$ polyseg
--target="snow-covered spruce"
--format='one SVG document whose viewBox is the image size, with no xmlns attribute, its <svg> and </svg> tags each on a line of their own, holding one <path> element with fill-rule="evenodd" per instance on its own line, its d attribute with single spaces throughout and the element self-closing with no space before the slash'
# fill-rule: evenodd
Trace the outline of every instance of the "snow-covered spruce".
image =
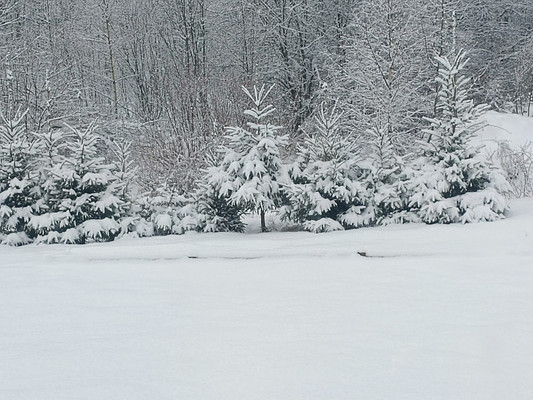
<svg viewBox="0 0 533 400">
<path fill-rule="evenodd" d="M 125 234 L 137 231 L 137 226 L 141 224 L 140 217 L 140 207 L 136 207 L 135 198 L 133 191 L 134 182 L 138 169 L 132 159 L 132 141 L 119 140 L 121 141 L 113 141 L 110 145 L 111 152 L 113 157 L 112 163 L 113 167 L 112 171 L 115 178 L 114 185 L 115 185 L 116 195 L 120 200 L 119 206 L 121 215 L 120 224 L 121 234 Z"/>
<path fill-rule="evenodd" d="M 205 231 L 234 230 L 241 230 L 240 216 L 243 211 L 258 212 L 261 216 L 262 231 L 266 231 L 265 213 L 279 206 L 281 198 L 281 184 L 284 179 L 284 171 L 279 151 L 287 144 L 288 136 L 277 134 L 281 127 L 270 124 L 267 118 L 276 110 L 270 105 L 265 105 L 265 100 L 272 88 L 268 89 L 263 85 L 260 89 L 254 87 L 253 93 L 243 87 L 243 91 L 252 101 L 253 107 L 243 113 L 253 120 L 247 123 L 247 128 L 229 126 L 226 130 L 227 146 L 220 149 L 222 161 L 215 167 L 208 169 L 205 180 L 199 184 L 198 200 L 201 229 Z"/>
<path fill-rule="evenodd" d="M 362 164 L 369 173 L 367 177 L 370 194 L 370 200 L 368 214 L 373 215 L 373 223 L 383 225 L 394 223 L 416 222 L 419 220 L 417 215 L 409 210 L 409 190 L 408 186 L 410 175 L 409 169 L 405 164 L 403 158 L 397 155 L 393 147 L 391 135 L 387 128 L 374 127 L 367 132 L 371 139 L 369 153 L 366 159 Z"/>
<path fill-rule="evenodd" d="M 453 60 L 443 57 L 436 57 L 441 66 L 437 80 L 440 87 L 437 106 L 438 116 L 429 120 L 430 128 L 425 131 L 429 136 L 428 141 L 423 144 L 425 157 L 415 161 L 413 165 L 415 172 L 412 178 L 410 206 L 416 210 L 423 222 L 430 223 L 442 223 L 490 221 L 502 218 L 507 206 L 503 193 L 508 190 L 508 185 L 499 169 L 492 166 L 480 155 L 479 149 L 470 143 L 470 139 L 481 124 L 480 116 L 488 109 L 484 104 L 475 106 L 469 98 L 470 80 L 463 75 L 463 71 L 468 61 L 464 51 L 460 51 Z"/>
<path fill-rule="evenodd" d="M 26 132 L 24 120 L 26 113 L 19 109 L 12 118 L 1 114 L 0 127 L 0 239 L 2 243 L 17 246 L 29 243 L 30 239 L 26 233 L 26 225 L 32 215 L 32 205 L 36 196 L 35 189 L 37 179 L 33 172 L 32 163 L 34 159 L 34 150 Z"/>
<path fill-rule="evenodd" d="M 372 210 L 367 207 L 369 202 L 368 179 L 368 171 L 357 164 L 355 156 L 356 150 L 354 141 L 344 135 L 340 127 L 341 114 L 337 112 L 335 105 L 328 113 L 323 104 L 315 118 L 315 128 L 312 134 L 307 136 L 304 143 L 299 149 L 298 159 L 289 167 L 289 175 L 292 182 L 285 187 L 284 192 L 287 198 L 288 204 L 282 207 L 282 217 L 298 223 L 302 223 L 305 229 L 314 232 L 325 232 L 365 226 L 371 224 L 375 218 Z"/>
<path fill-rule="evenodd" d="M 48 186 L 47 213 L 41 214 L 30 221 L 31 229 L 37 243 L 51 243 L 58 242 L 70 244 L 112 240 L 121 232 L 120 221 L 123 216 L 122 200 L 118 197 L 119 187 L 116 183 L 117 179 L 112 172 L 113 166 L 106 164 L 102 158 L 98 157 L 97 146 L 101 139 L 96 130 L 95 121 L 84 130 L 69 126 L 71 133 L 67 138 L 67 146 L 71 149 L 71 153 L 66 156 L 59 166 L 52 163 L 51 168 L 48 172 L 54 177 L 49 180 Z"/>
<path fill-rule="evenodd" d="M 38 149 L 39 156 L 37 158 L 39 167 L 35 169 L 38 177 L 38 185 L 35 189 L 37 194 L 36 202 L 33 205 L 33 214 L 29 220 L 27 225 L 26 230 L 30 238 L 38 243 L 57 243 L 61 241 L 61 222 L 65 217 L 65 213 L 59 210 L 59 206 L 64 196 L 61 186 L 61 179 L 62 174 L 61 170 L 65 165 L 68 152 L 68 146 L 69 134 L 63 130 L 59 129 L 50 129 L 48 131 L 34 134 L 36 138 L 34 146 Z"/>
<path fill-rule="evenodd" d="M 193 196 L 197 212 L 197 230 L 201 232 L 242 232 L 244 229 L 244 224 L 241 219 L 244 209 L 243 207 L 230 201 L 230 196 L 233 190 L 232 180 L 228 171 L 216 165 L 213 159 L 210 167 L 207 168 L 203 178 L 197 182 L 197 188 Z M 225 156 L 222 163 L 229 161 Z M 230 155 L 228 151 L 224 151 L 226 156 Z"/>
</svg>

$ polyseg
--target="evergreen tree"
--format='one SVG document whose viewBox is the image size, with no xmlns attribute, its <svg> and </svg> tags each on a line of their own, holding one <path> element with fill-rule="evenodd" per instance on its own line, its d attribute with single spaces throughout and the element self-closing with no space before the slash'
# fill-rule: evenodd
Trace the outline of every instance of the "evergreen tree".
<svg viewBox="0 0 533 400">
<path fill-rule="evenodd" d="M 371 194 L 371 202 L 369 206 L 374 214 L 373 223 L 380 224 L 384 224 L 408 222 L 417 220 L 416 216 L 408 210 L 409 197 L 408 184 L 409 179 L 408 172 L 402 157 L 396 155 L 388 130 L 375 127 L 368 131 L 371 141 L 367 169 L 371 172 L 368 177 Z"/>
<path fill-rule="evenodd" d="M 139 169 L 135 167 L 131 157 L 132 153 L 131 149 L 132 141 L 113 141 L 110 146 L 113 157 L 113 174 L 115 178 L 114 183 L 117 197 L 120 199 L 120 213 L 123 217 L 120 222 L 121 226 L 121 232 L 123 234 L 134 231 L 136 226 L 139 221 L 139 216 L 136 215 L 137 211 L 135 204 L 135 198 L 133 194 L 133 187 L 134 178 Z"/>
<path fill-rule="evenodd" d="M 32 159 L 33 153 L 32 146 L 27 135 L 24 120 L 26 113 L 18 110 L 12 119 L 1 114 L 0 129 L 0 238 L 4 244 L 17 245 L 27 244 L 30 240 L 26 233 L 26 225 L 32 215 L 32 205 L 34 201 L 34 190 L 36 179 L 33 173 Z"/>
<path fill-rule="evenodd" d="M 51 129 L 45 132 L 35 134 L 36 138 L 36 148 L 38 148 L 40 156 L 37 158 L 39 163 L 38 174 L 39 183 L 36 191 L 37 195 L 37 199 L 33 206 L 33 214 L 28 223 L 28 232 L 30 236 L 37 243 L 58 243 L 62 236 L 58 233 L 61 229 L 61 222 L 65 217 L 64 212 L 59 210 L 59 205 L 62 201 L 63 195 L 61 184 L 62 169 L 65 165 L 65 155 L 68 149 L 68 142 L 69 136 L 64 130 L 53 130 Z"/>
<path fill-rule="evenodd" d="M 253 94 L 243 87 L 243 91 L 252 101 L 254 107 L 245 111 L 245 115 L 253 120 L 247 123 L 248 129 L 240 127 L 230 127 L 226 129 L 228 144 L 222 163 L 219 167 L 227 174 L 228 183 L 223 183 L 221 194 L 227 193 L 231 204 L 243 209 L 260 213 L 262 232 L 266 231 L 265 213 L 279 206 L 281 197 L 281 183 L 284 178 L 284 172 L 280 155 L 280 151 L 287 143 L 287 136 L 277 134 L 281 127 L 270 124 L 267 119 L 275 110 L 272 105 L 265 105 L 265 100 L 272 88 L 266 90 L 264 84 L 260 89 L 254 88 Z"/>
<path fill-rule="evenodd" d="M 111 172 L 112 166 L 105 164 L 103 158 L 99 157 L 97 146 L 101 139 L 96 130 L 96 125 L 93 121 L 86 129 L 82 130 L 69 126 L 72 133 L 73 142 L 68 144 L 72 147 L 72 152 L 65 162 L 64 167 L 60 169 L 59 185 L 61 189 L 62 197 L 57 209 L 63 212 L 63 219 L 58 223 L 61 234 L 61 243 L 85 243 L 89 241 L 105 241 L 114 239 L 120 232 L 119 222 L 122 216 L 122 202 L 117 196 L 118 189 L 115 183 L 116 179 Z"/>
<path fill-rule="evenodd" d="M 355 143 L 343 134 L 340 125 L 341 114 L 337 112 L 335 107 L 328 113 L 322 105 L 315 119 L 316 128 L 312 135 L 307 136 L 304 143 L 300 148 L 298 159 L 290 168 L 289 174 L 292 179 L 292 183 L 286 187 L 285 191 L 289 204 L 283 208 L 283 217 L 304 224 L 304 229 L 316 232 L 322 232 L 352 228 L 368 225 L 373 221 L 374 217 L 372 210 L 367 207 L 369 201 L 368 182 L 369 170 L 357 164 L 355 156 Z"/>
<path fill-rule="evenodd" d="M 244 212 L 244 208 L 230 201 L 233 186 L 231 182 L 232 180 L 227 170 L 222 169 L 215 165 L 206 168 L 204 178 L 197 182 L 197 188 L 194 195 L 197 213 L 197 229 L 201 232 L 224 232 L 228 231 L 241 232 L 245 229 L 241 217 Z M 231 164 L 230 158 L 237 154 L 233 152 L 227 152 L 223 165 Z"/>
<path fill-rule="evenodd" d="M 412 185 L 413 193 L 410 204 L 417 209 L 423 222 L 434 223 L 470 222 L 485 220 L 501 219 L 507 206 L 504 197 L 500 194 L 508 188 L 499 170 L 490 166 L 480 155 L 479 150 L 470 143 L 470 139 L 481 124 L 480 118 L 487 108 L 484 104 L 475 106 L 469 98 L 470 82 L 462 73 L 468 61 L 464 51 L 460 51 L 451 61 L 446 57 L 437 57 L 437 61 L 441 64 L 437 81 L 440 86 L 437 108 L 437 117 L 429 120 L 430 128 L 426 130 L 430 140 L 424 144 L 425 158 L 414 163 L 418 171 Z"/>
</svg>

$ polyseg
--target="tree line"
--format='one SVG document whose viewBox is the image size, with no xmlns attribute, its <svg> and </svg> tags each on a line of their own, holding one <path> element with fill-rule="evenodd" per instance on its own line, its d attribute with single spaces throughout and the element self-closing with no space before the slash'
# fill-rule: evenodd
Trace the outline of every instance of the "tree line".
<svg viewBox="0 0 533 400">
<path fill-rule="evenodd" d="M 131 157 L 132 142 L 106 140 L 99 132 L 94 122 L 82 129 L 67 125 L 69 131 L 27 132 L 24 122 L 28 111 L 17 110 L 15 118 L 4 117 L 0 126 L 0 239 L 4 244 L 21 245 L 32 243 L 82 243 L 111 240 L 124 235 L 144 236 L 178 234 L 193 230 L 198 232 L 243 231 L 242 215 L 253 212 L 260 214 L 262 231 L 266 231 L 266 212 L 275 212 L 287 223 L 312 232 L 323 232 L 405 222 L 445 223 L 491 221 L 502 218 L 507 208 L 505 194 L 510 190 L 501 170 L 488 162 L 470 140 L 480 126 L 487 105 L 475 105 L 471 98 L 472 82 L 463 74 L 468 61 L 464 51 L 458 51 L 454 58 L 438 57 L 439 71 L 436 81 L 439 85 L 434 118 L 425 118 L 427 128 L 419 132 L 425 139 L 410 147 L 414 155 L 400 155 L 394 143 L 394 131 L 378 124 L 367 130 L 364 144 L 348 119 L 338 108 L 338 103 L 322 103 L 304 139 L 295 149 L 296 158 L 291 162 L 282 154 L 289 146 L 289 137 L 275 121 L 276 109 L 266 100 L 274 87 L 242 88 L 251 105 L 244 113 L 246 124 L 226 127 L 224 141 L 217 145 L 192 190 L 180 193 L 175 186 L 164 184 L 157 188 L 155 195 L 140 194 L 134 189 L 137 170 Z M 99 149 L 103 144 L 111 150 L 112 158 L 101 157 Z"/>
</svg>

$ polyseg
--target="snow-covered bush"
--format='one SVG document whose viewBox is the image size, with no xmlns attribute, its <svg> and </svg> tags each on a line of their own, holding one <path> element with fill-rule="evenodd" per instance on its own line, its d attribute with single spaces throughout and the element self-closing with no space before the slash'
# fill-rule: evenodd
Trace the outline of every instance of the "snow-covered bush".
<svg viewBox="0 0 533 400">
<path fill-rule="evenodd" d="M 141 236 L 151 236 L 151 234 L 159 236 L 174 234 L 182 234 L 187 231 L 196 230 L 197 224 L 196 211 L 192 203 L 192 199 L 176 193 L 175 188 L 163 185 L 156 189 L 156 196 L 145 197 L 142 201 L 144 209 L 140 216 L 140 222 L 136 227 L 136 232 Z"/>
<path fill-rule="evenodd" d="M 353 140 L 345 135 L 340 126 L 341 114 L 337 112 L 335 106 L 328 112 L 322 104 L 318 114 L 315 118 L 315 128 L 311 134 L 306 137 L 304 144 L 300 146 L 297 160 L 289 167 L 289 175 L 292 182 L 286 185 L 284 191 L 288 204 L 281 209 L 283 217 L 298 223 L 302 223 L 305 229 L 314 232 L 324 232 L 370 225 L 375 218 L 372 210 L 368 208 L 369 199 L 368 182 L 369 170 L 358 164 L 355 157 L 355 144 Z"/>
<path fill-rule="evenodd" d="M 533 143 L 529 142 L 516 148 L 511 148 L 507 142 L 499 141 L 496 156 L 498 161 L 505 173 L 511 188 L 511 195 L 518 198 L 523 197 L 533 197 Z"/>
<path fill-rule="evenodd" d="M 110 164 L 106 163 L 103 158 L 98 156 L 98 145 L 102 139 L 96 130 L 95 121 L 85 129 L 80 129 L 69 126 L 69 131 L 57 129 L 35 134 L 34 148 L 39 152 L 34 158 L 38 161 L 34 169 L 39 182 L 34 189 L 36 201 L 32 205 L 32 214 L 27 221 L 26 230 L 30 239 L 38 243 L 80 243 L 112 240 L 118 236 L 134 230 L 139 220 L 133 213 L 130 185 L 134 172 L 129 155 L 129 144 L 111 145 L 115 156 L 114 162 Z"/>
<path fill-rule="evenodd" d="M 441 66 L 437 80 L 440 87 L 437 106 L 438 114 L 435 118 L 429 120 L 430 128 L 425 131 L 430 137 L 424 144 L 425 157 L 412 164 L 417 172 L 413 178 L 411 185 L 412 196 L 409 205 L 416 209 L 422 221 L 429 223 L 471 222 L 485 220 L 494 220 L 502 218 L 507 206 L 503 194 L 508 188 L 500 170 L 488 164 L 480 154 L 479 149 L 470 143 L 471 137 L 481 124 L 480 116 L 488 109 L 484 104 L 475 106 L 469 98 L 470 80 L 461 75 L 468 61 L 464 52 L 460 51 L 452 61 L 445 57 L 436 57 Z"/>
</svg>

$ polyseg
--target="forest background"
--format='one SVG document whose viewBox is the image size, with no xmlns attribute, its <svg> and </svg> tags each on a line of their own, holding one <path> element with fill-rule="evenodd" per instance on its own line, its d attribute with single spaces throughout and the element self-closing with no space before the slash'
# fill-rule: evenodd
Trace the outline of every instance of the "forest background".
<svg viewBox="0 0 533 400">
<path fill-rule="evenodd" d="M 355 136 L 365 134 L 369 128 L 387 129 L 394 140 L 398 154 L 408 154 L 410 144 L 421 137 L 423 116 L 434 117 L 438 86 L 434 82 L 439 66 L 433 57 L 449 55 L 461 48 L 467 49 L 470 59 L 467 74 L 473 78 L 475 101 L 487 103 L 494 109 L 530 114 L 533 85 L 533 3 L 529 0 L 474 1 L 458 0 L 330 0 L 41 0 L 4 0 L 0 8 L 0 108 L 7 118 L 13 118 L 18 109 L 27 110 L 24 122 L 28 132 L 40 133 L 65 129 L 66 124 L 81 129 L 97 119 L 99 132 L 109 141 L 130 141 L 138 184 L 143 191 L 152 191 L 163 183 L 182 193 L 190 190 L 201 169 L 206 166 L 206 155 L 223 140 L 225 126 L 244 123 L 242 111 L 248 105 L 240 87 L 263 83 L 276 84 L 269 99 L 277 109 L 276 123 L 284 127 L 291 143 L 284 156 L 288 157 L 302 140 L 314 114 L 322 102 L 339 100 L 339 108 L 345 112 L 343 122 Z M 111 147 L 107 145 L 101 148 L 102 156 Z"/>
</svg>

